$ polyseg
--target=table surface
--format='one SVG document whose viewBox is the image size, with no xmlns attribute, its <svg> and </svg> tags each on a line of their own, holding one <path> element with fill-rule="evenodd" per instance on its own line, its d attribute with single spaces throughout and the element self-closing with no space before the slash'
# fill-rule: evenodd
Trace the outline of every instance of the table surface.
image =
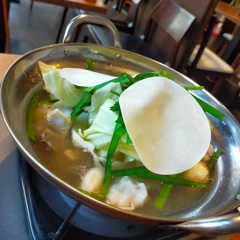
<svg viewBox="0 0 240 240">
<path fill-rule="evenodd" d="M 69 8 L 74 8 L 83 10 L 91 12 L 101 13 L 102 14 L 106 14 L 107 10 L 107 6 L 104 4 L 102 0 L 96 0 L 96 2 L 93 2 L 89 0 L 88 1 L 86 0 L 32 0 L 35 1 L 42 2 L 52 4 L 61 6 Z"/>
<path fill-rule="evenodd" d="M 20 55 L 8 54 L 0 53 L 0 82 L 1 82 L 4 75 L 8 68 L 16 59 L 20 57 Z"/>
<path fill-rule="evenodd" d="M 0 159 L 0 164 L 16 147 L 16 145 L 13 139 L 10 135 L 3 121 L 3 119 L 4 118 L 0 117 Z M 0 55 L 0 82 L 1 82 L 4 75 L 10 65 L 18 58 L 19 58 L 19 55 L 1 54 Z"/>
<path fill-rule="evenodd" d="M 240 17 L 239 12 L 237 7 L 221 1 L 219 1 L 215 9 L 216 12 L 223 15 L 228 19 L 233 22 L 237 25 L 240 26 Z"/>
</svg>

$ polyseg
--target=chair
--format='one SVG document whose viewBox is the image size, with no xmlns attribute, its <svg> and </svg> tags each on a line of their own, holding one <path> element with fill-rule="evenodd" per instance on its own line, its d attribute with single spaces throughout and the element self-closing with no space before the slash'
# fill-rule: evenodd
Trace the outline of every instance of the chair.
<svg viewBox="0 0 240 240">
<path fill-rule="evenodd" d="M 131 34 L 133 34 L 135 29 L 136 21 L 138 14 L 138 10 L 141 3 L 141 0 L 114 0 L 113 2 L 109 3 L 108 4 L 108 11 L 106 15 L 107 18 L 113 22 L 118 29 L 119 31 L 124 32 Z"/>
<path fill-rule="evenodd" d="M 200 84 L 204 85 L 207 90 L 212 91 L 212 94 L 216 92 L 217 85 L 222 84 L 220 83 L 229 77 L 234 73 L 234 69 L 219 56 L 211 50 L 206 46 L 208 42 L 212 32 L 214 26 L 217 18 L 213 15 L 209 21 L 207 29 L 204 33 L 203 39 L 201 44 L 196 46 L 189 60 L 189 66 L 186 74 Z"/>
<path fill-rule="evenodd" d="M 233 34 L 231 33 L 223 33 L 221 37 L 222 39 L 222 41 L 219 46 L 216 50 L 215 53 L 216 51 L 216 53 L 221 55 L 222 50 L 223 52 L 224 45 L 230 43 L 228 42 L 232 41 L 233 37 Z"/>
<path fill-rule="evenodd" d="M 130 34 L 134 34 L 137 16 L 138 16 L 138 12 L 140 5 L 142 2 L 142 0 L 113 0 L 111 1 L 107 0 L 103 1 L 105 2 L 103 3 L 107 5 L 108 10 L 106 14 L 100 16 L 103 16 L 107 18 L 113 22 L 119 31 L 124 32 Z M 83 12 L 82 10 L 76 9 L 75 8 L 76 15 L 82 14 Z"/>
<path fill-rule="evenodd" d="M 186 33 L 188 32 L 195 19 L 193 15 L 177 4 L 171 0 L 162 0 L 153 8 L 146 19 L 145 29 L 143 33 L 140 37 L 133 36 L 129 34 L 120 33 L 120 36 L 123 49 L 129 50 L 129 51 L 141 54 L 147 57 L 157 60 L 170 66 L 174 68 L 176 65 L 176 59 L 181 42 Z M 112 42 L 106 30 L 102 28 L 90 25 L 88 28 L 86 33 L 85 31 L 84 41 L 96 43 L 104 45 L 112 45 Z"/>
<path fill-rule="evenodd" d="M 208 48 L 206 48 L 207 43 L 211 33 L 211 28 L 207 27 L 209 24 L 214 24 L 214 17 L 212 17 L 215 9 L 218 3 L 218 0 L 193 0 L 189 1 L 183 0 L 174 0 L 197 18 L 193 24 L 192 31 L 186 36 L 185 40 L 182 44 L 185 50 L 185 45 L 189 46 L 185 51 L 185 58 L 188 62 L 182 62 L 182 64 L 178 70 L 186 74 L 194 80 L 200 84 L 202 84 L 210 91 L 212 90 L 217 80 L 219 85 L 221 82 L 216 79 L 218 78 L 224 79 L 226 77 L 231 76 L 231 71 L 229 67 L 229 64 L 227 68 L 230 72 L 228 73 L 218 71 L 210 71 L 212 70 L 202 68 L 202 64 L 206 66 L 213 62 L 213 60 L 217 58 L 222 61 L 218 61 L 217 70 L 223 61 L 225 66 L 226 66 L 224 61 L 220 58 Z M 188 44 L 187 38 L 194 39 L 191 44 Z M 206 64 L 206 60 L 203 60 L 207 58 L 208 64 Z M 199 40 L 204 39 L 203 42 Z M 208 32 L 205 30 L 208 29 Z"/>
</svg>

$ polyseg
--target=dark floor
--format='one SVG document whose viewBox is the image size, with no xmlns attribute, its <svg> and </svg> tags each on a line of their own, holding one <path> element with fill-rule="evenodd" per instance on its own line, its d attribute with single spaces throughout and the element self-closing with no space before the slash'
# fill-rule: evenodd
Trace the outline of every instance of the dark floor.
<svg viewBox="0 0 240 240">
<path fill-rule="evenodd" d="M 32 10 L 30 8 L 31 0 L 20 0 L 20 3 L 11 2 L 10 6 L 9 19 L 9 24 L 11 43 L 11 53 L 18 54 L 23 54 L 36 48 L 48 45 L 54 44 L 56 41 L 58 31 L 60 26 L 60 22 L 63 14 L 64 8 L 59 6 L 43 3 L 38 2 L 34 2 Z M 70 8 L 66 19 L 66 23 L 74 16 L 73 12 Z M 60 37 L 60 42 L 62 39 Z"/>
</svg>

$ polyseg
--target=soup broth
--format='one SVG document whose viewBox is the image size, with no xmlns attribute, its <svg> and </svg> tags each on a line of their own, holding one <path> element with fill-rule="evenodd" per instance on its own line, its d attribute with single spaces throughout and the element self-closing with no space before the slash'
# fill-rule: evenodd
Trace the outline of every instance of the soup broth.
<svg viewBox="0 0 240 240">
<path fill-rule="evenodd" d="M 70 133 L 63 129 L 56 128 L 49 123 L 47 119 L 47 111 L 51 108 L 51 104 L 45 102 L 49 100 L 48 94 L 43 89 L 40 94 L 40 102 L 36 108 L 34 114 L 34 129 L 36 137 L 36 141 L 32 143 L 35 150 L 41 160 L 41 164 L 58 177 L 70 185 L 78 189 L 80 189 L 82 179 L 88 170 L 94 167 L 93 157 L 84 149 L 76 147 L 73 145 Z M 204 197 L 207 193 L 207 189 L 199 189 L 191 187 L 179 186 L 175 185 L 164 208 L 160 209 L 154 207 L 154 201 L 157 196 L 162 185 L 162 183 L 155 181 L 141 179 L 137 179 L 137 181 L 142 182 L 147 186 L 149 198 L 148 202 L 143 206 L 145 207 L 135 209 L 136 212 L 158 217 L 161 215 L 169 215 L 179 213 L 184 210 L 195 206 L 204 199 Z M 126 167 L 134 166 L 135 162 L 128 164 Z"/>
</svg>

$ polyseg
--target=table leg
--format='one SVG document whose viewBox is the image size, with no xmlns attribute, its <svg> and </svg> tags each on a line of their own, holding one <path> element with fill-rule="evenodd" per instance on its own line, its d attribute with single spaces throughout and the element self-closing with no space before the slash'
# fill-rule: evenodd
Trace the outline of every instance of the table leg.
<svg viewBox="0 0 240 240">
<path fill-rule="evenodd" d="M 3 9 L 3 3 L 4 2 L 0 1 L 0 52 L 5 52 L 6 48 L 5 50 L 6 41 L 5 26 L 4 22 L 5 22 L 4 18 Z M 9 12 L 10 0 L 7 0 L 7 9 L 9 15 Z"/>
<path fill-rule="evenodd" d="M 68 7 L 65 7 L 64 10 L 62 18 L 59 29 L 56 41 L 57 44 L 59 41 L 59 40 L 62 30 L 65 20 L 68 10 Z"/>
<path fill-rule="evenodd" d="M 237 31 L 235 33 L 233 38 L 228 44 L 228 45 L 225 50 L 222 56 L 223 59 L 230 64 L 232 64 L 235 59 L 240 51 L 240 27 L 238 27 Z"/>
</svg>

